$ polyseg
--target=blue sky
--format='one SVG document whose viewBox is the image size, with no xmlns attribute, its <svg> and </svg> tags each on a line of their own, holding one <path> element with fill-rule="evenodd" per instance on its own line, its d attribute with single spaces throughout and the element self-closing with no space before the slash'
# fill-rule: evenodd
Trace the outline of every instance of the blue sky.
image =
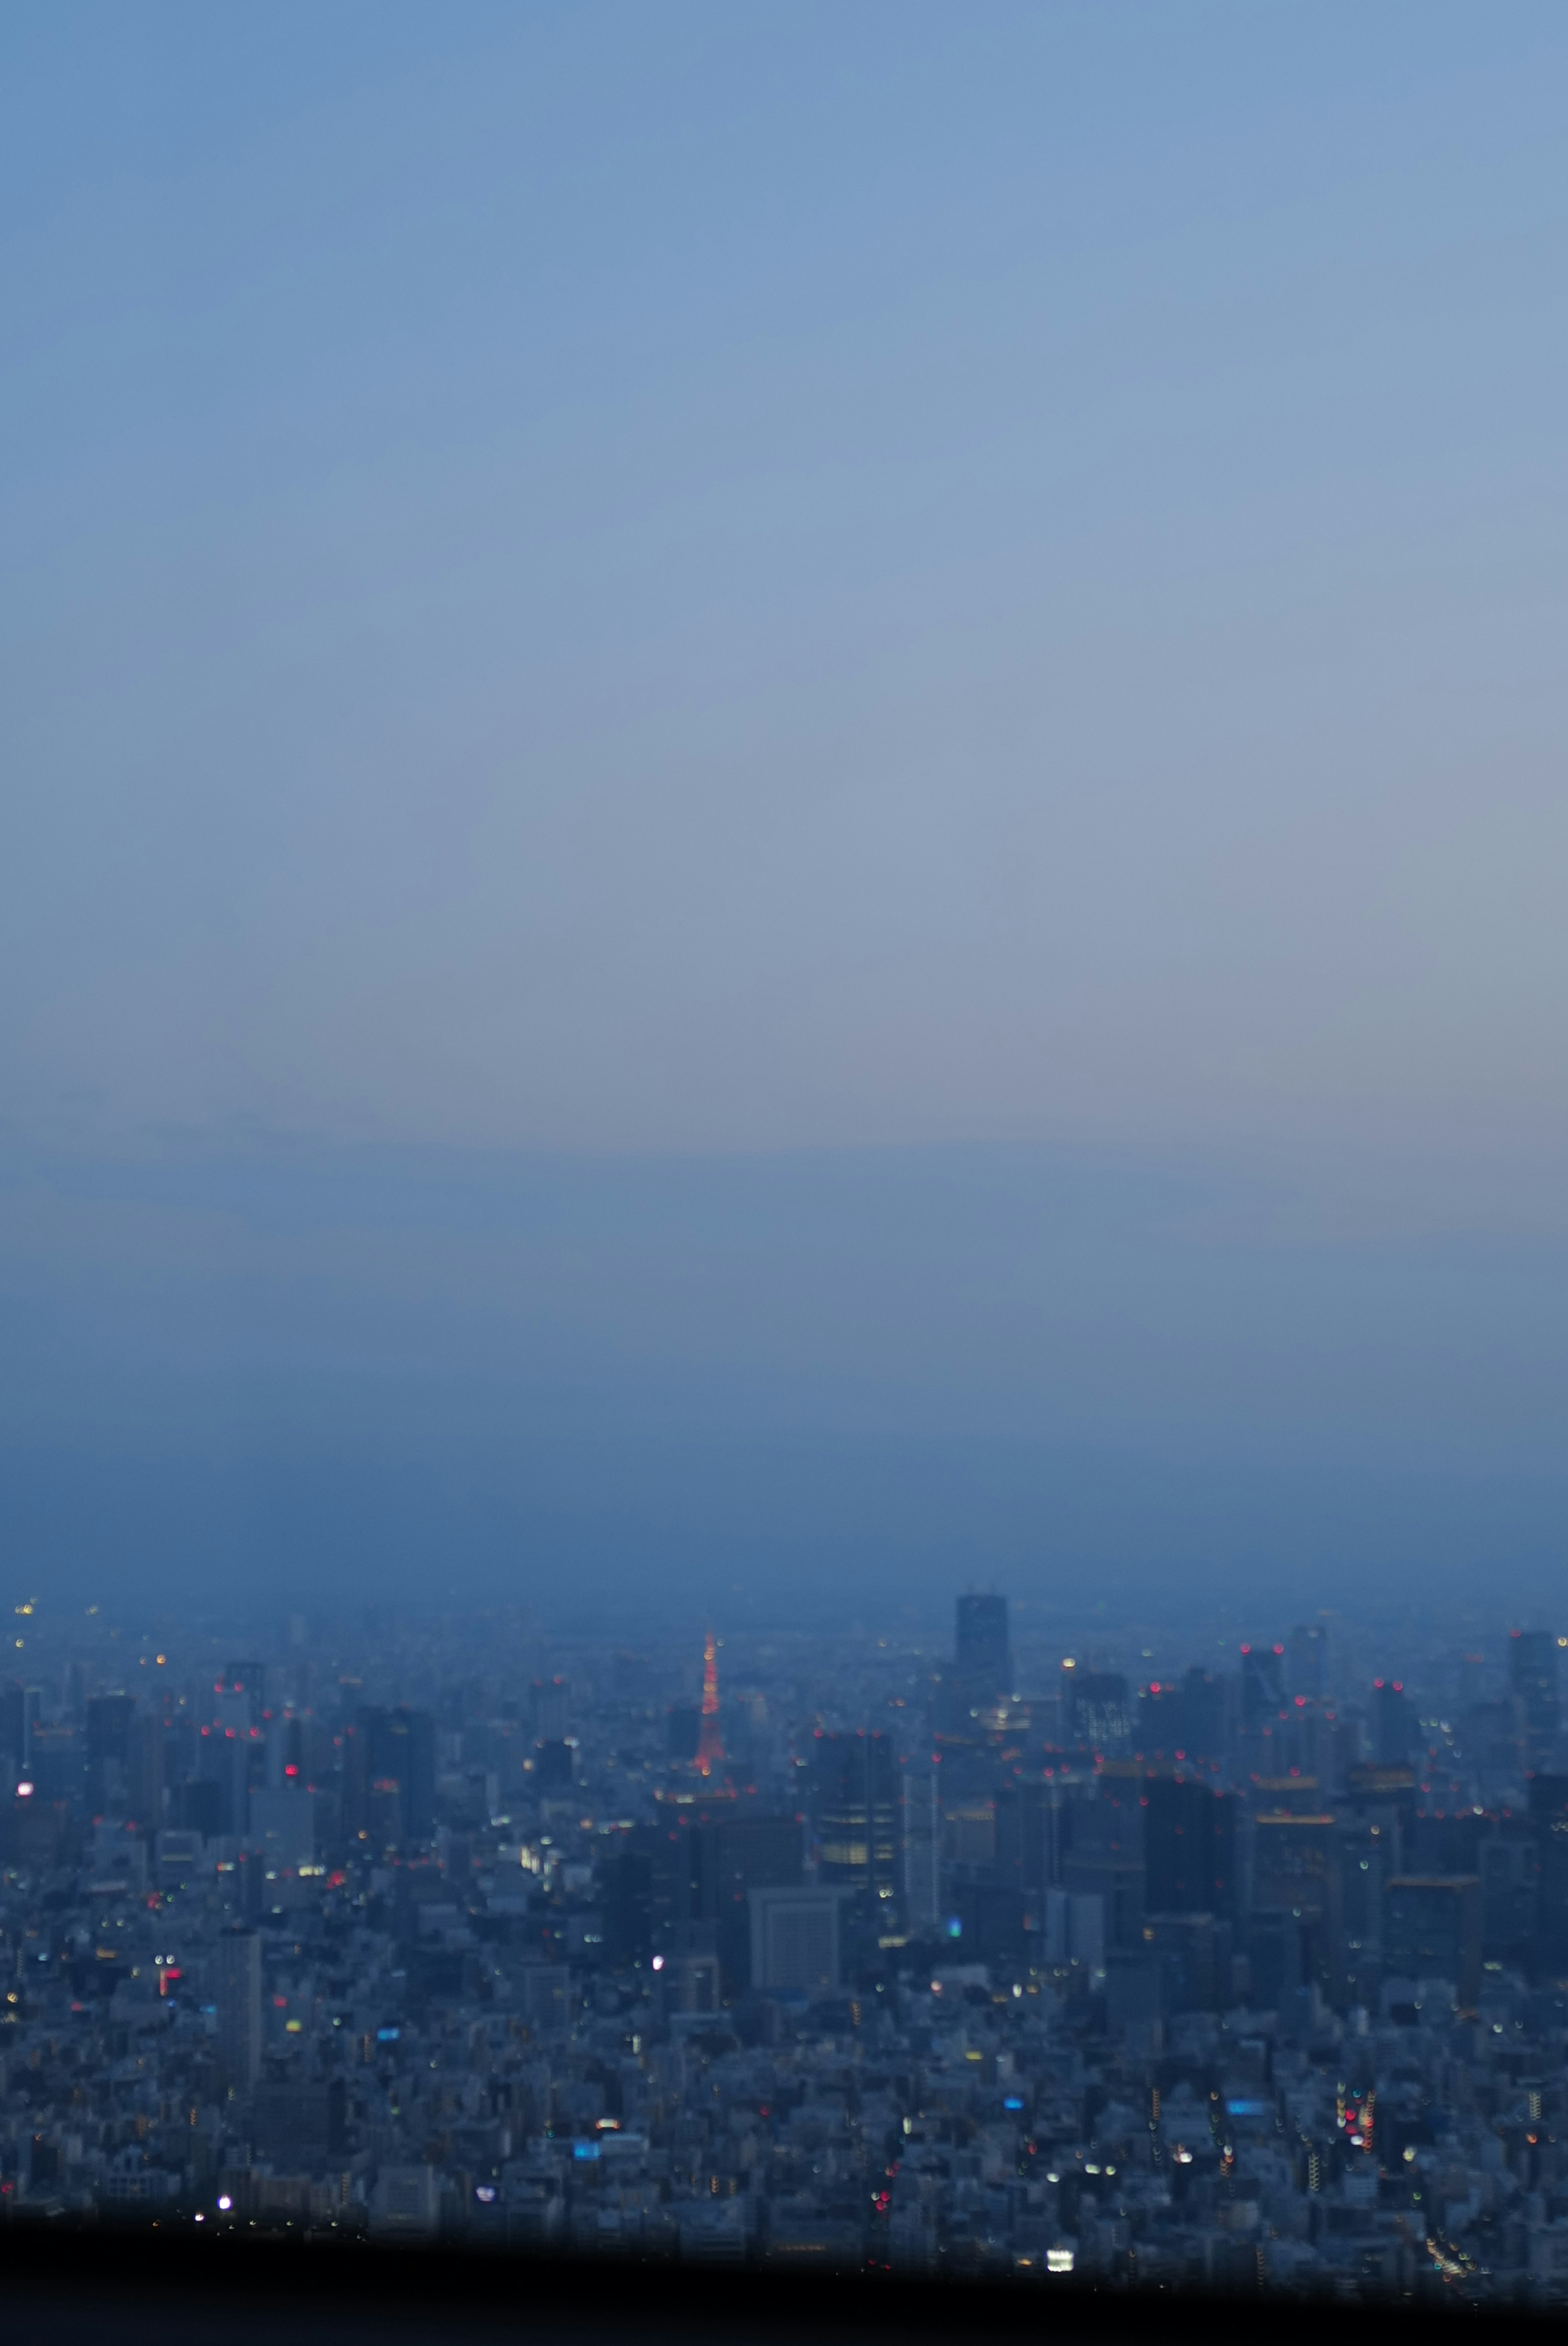
<svg viewBox="0 0 1568 2346">
<path fill-rule="evenodd" d="M 362 1574 L 397 1462 L 400 1572 L 484 1579 L 567 1552 L 606 1586 L 715 1574 L 731 1545 L 786 1593 L 831 1551 L 885 1584 L 989 1555 L 999 1572 L 1343 1570 L 1549 1572 L 1562 1548 L 1564 725 L 1564 16 L 1555 6 L 406 7 L 12 7 L 0 29 L 5 852 L 0 861 L 1 1345 L 15 1541 L 62 1576 L 171 1570 Z"/>
</svg>

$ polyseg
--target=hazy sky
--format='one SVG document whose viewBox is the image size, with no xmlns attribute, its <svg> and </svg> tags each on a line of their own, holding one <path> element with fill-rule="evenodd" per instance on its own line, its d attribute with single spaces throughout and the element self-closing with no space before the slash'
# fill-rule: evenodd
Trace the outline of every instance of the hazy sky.
<svg viewBox="0 0 1568 2346">
<path fill-rule="evenodd" d="M 1565 703 L 1568 15 L 1553 5 L 17 5 L 0 18 L 0 660 L 1 1386 L 10 1544 L 42 1571 L 199 1574 L 220 1553 L 302 1577 L 441 1554 L 454 1586 L 569 1548 L 587 1572 L 714 1578 L 730 1547 L 803 1586 L 830 1549 L 883 1581 L 919 1550 L 934 1576 L 1170 1563 L 1554 1570 L 1564 1548 L 1568 1150 Z"/>
</svg>

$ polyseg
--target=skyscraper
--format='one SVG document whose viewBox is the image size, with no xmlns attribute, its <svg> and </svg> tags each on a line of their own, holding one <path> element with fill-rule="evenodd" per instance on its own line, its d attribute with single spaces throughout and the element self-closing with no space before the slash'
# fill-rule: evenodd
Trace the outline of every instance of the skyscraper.
<svg viewBox="0 0 1568 2346">
<path fill-rule="evenodd" d="M 1231 1917 L 1235 1902 L 1236 1799 L 1199 1782 L 1156 1777 L 1147 1783 L 1145 1836 L 1147 1909 L 1154 1913 L 1208 1912 L 1222 1920 Z"/>
<path fill-rule="evenodd" d="M 86 1706 L 86 1737 L 89 1805 L 95 1813 L 103 1814 L 108 1807 L 124 1808 L 132 1727 L 137 1707 L 135 1696 L 118 1692 L 90 1698 Z"/>
<path fill-rule="evenodd" d="M 940 1914 L 941 1880 L 941 1826 L 936 1770 L 928 1760 L 909 1765 L 902 1778 L 903 1834 L 903 1893 L 905 1927 L 913 1933 L 934 1929 Z"/>
<path fill-rule="evenodd" d="M 376 1706 L 362 1706 L 349 1727 L 344 1760 L 344 1820 L 350 1831 L 361 1836 L 406 1841 L 428 1841 L 434 1830 L 435 1775 L 434 1719 L 429 1712 L 403 1706 L 390 1709 Z"/>
<path fill-rule="evenodd" d="M 1446 1980 L 1453 1990 L 1458 2006 L 1473 2010 L 1479 1995 L 1481 1972 L 1481 1915 L 1478 1880 L 1473 1876 L 1433 1876 L 1392 1877 L 1385 1886 L 1384 1951 L 1385 1970 L 1418 1983 L 1430 1978 Z"/>
<path fill-rule="evenodd" d="M 993 1594 L 972 1593 L 959 1596 L 956 1602 L 955 1668 L 957 1675 L 986 1698 L 1013 1691 L 1013 1671 L 1006 1597 Z"/>
<path fill-rule="evenodd" d="M 1264 1647 L 1248 1644 L 1241 1647 L 1242 1718 L 1243 1729 L 1250 1733 L 1281 1714 L 1287 1706 L 1284 1681 L 1284 1649 L 1282 1646 Z"/>
<path fill-rule="evenodd" d="M 1523 1708 L 1526 1768 L 1532 1772 L 1551 1764 L 1558 1730 L 1559 1710 L 1558 1684 L 1559 1649 L 1555 1635 L 1548 1631 L 1512 1631 L 1508 1649 L 1510 1688 Z"/>
<path fill-rule="evenodd" d="M 891 1900 L 898 1889 L 900 1771 L 891 1739 L 882 1733 L 819 1735 L 815 1742 L 811 1768 L 813 1818 L 819 1843 L 820 1878 L 823 1884 L 871 1893 L 880 1900 Z"/>
<path fill-rule="evenodd" d="M 1419 1737 L 1419 1723 L 1414 1709 L 1406 1696 L 1402 1681 L 1375 1680 L 1371 1706 L 1371 1722 L 1375 1760 L 1380 1766 L 1397 1766 L 1405 1763 Z"/>
<path fill-rule="evenodd" d="M 260 2076 L 261 2060 L 261 1978 L 260 1937 L 252 1931 L 234 1930 L 222 1933 L 217 1940 L 215 1977 L 219 2060 L 226 2086 L 239 2095 L 248 2092 Z"/>
<path fill-rule="evenodd" d="M 1328 1631 L 1323 1623 L 1298 1625 L 1289 1631 L 1286 1643 L 1286 1689 L 1290 1698 L 1302 1697 L 1308 1700 L 1321 1699 L 1327 1690 Z"/>
<path fill-rule="evenodd" d="M 40 1716 L 41 1688 L 12 1683 L 0 1691 L 0 1754 L 8 1759 L 19 1772 L 25 1773 L 32 1764 L 34 1732 Z"/>
</svg>

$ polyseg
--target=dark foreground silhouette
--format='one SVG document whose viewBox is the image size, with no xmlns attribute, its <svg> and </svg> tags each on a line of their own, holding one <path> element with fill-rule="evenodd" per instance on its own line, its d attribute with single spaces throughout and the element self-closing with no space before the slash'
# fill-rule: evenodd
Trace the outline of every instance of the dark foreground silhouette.
<svg viewBox="0 0 1568 2346">
<path fill-rule="evenodd" d="M 1177 2336 L 1293 2346 L 1321 2346 L 1326 2323 L 1373 2320 L 1384 2346 L 1451 2329 L 1533 2339 L 1558 2315 L 1471 2305 L 1438 2288 L 1370 2308 L 1332 2301 L 1080 2288 L 1070 2280 L 972 2283 L 865 2274 L 695 2268 L 666 2263 L 520 2257 L 510 2253 L 270 2238 L 251 2233 L 10 2223 L 0 2230 L 0 2331 L 5 2346 L 477 2346 L 506 2339 L 545 2346 L 716 2346 L 734 2339 L 788 2346 L 873 2346 L 901 2339 L 985 2342 L 1030 2337 L 1090 2346 Z"/>
</svg>

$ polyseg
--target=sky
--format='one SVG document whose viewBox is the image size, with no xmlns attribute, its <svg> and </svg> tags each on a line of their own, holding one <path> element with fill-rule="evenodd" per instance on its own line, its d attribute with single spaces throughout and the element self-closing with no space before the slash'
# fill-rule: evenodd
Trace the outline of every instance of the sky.
<svg viewBox="0 0 1568 2346">
<path fill-rule="evenodd" d="M 1568 1116 L 1564 619 L 1568 19 L 1556 5 L 881 5 L 129 6 L 16 0 L 0 29 L 0 1549 L 14 1577 L 66 1594 L 323 1589 L 811 1610 L 988 1579 L 1041 1600 L 1090 1571 L 1118 1586 L 1233 1585 L 1268 1607 L 1312 1586 L 1488 1586 L 1549 1606 L 1568 1529 Z"/>
</svg>

